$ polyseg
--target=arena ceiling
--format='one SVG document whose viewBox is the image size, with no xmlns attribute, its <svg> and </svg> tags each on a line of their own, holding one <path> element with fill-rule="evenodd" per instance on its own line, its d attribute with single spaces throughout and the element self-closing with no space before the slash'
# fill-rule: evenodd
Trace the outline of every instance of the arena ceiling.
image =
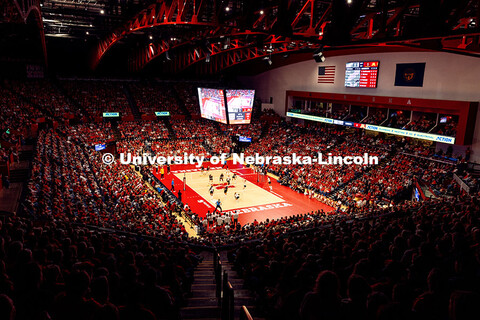
<svg viewBox="0 0 480 320">
<path fill-rule="evenodd" d="M 254 66 L 254 72 L 305 59 L 312 59 L 312 52 L 322 52 L 327 56 L 350 50 L 378 51 L 398 49 L 446 51 L 476 56 L 480 55 L 479 40 L 480 0 L 265 0 L 26 0 L 5 0 L 0 5 L 2 13 L 0 29 L 4 31 L 1 43 L 12 56 L 18 57 L 18 47 L 26 35 L 40 45 L 46 62 L 54 69 L 61 70 L 71 68 L 108 71 L 119 70 L 134 72 L 217 74 L 233 68 L 238 71 Z M 26 50 L 26 54 L 39 53 L 33 50 Z M 22 44 L 22 48 L 31 46 Z"/>
</svg>

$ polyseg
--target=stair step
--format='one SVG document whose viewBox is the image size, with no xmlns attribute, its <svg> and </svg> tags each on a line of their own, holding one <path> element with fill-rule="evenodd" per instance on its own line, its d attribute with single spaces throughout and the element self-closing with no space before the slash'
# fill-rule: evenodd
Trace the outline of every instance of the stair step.
<svg viewBox="0 0 480 320">
<path fill-rule="evenodd" d="M 251 294 L 249 290 L 245 289 L 238 289 L 234 290 L 234 298 L 250 298 L 251 296 Z"/>
<path fill-rule="evenodd" d="M 202 306 L 207 307 L 207 306 L 214 307 L 218 307 L 218 300 L 214 297 L 207 297 L 205 298 L 193 298 L 188 300 L 187 305 L 189 307 L 198 307 Z"/>
<path fill-rule="evenodd" d="M 237 305 L 254 305 L 255 300 L 254 299 L 253 297 L 247 297 L 241 296 L 243 297 L 234 297 L 234 304 Z"/>
<path fill-rule="evenodd" d="M 216 286 L 214 283 L 209 283 L 203 284 L 205 283 L 195 284 L 196 283 L 192 284 L 192 289 L 212 290 L 215 290 Z"/>
<path fill-rule="evenodd" d="M 215 297 L 216 295 L 216 294 L 215 290 L 208 290 L 196 289 L 192 289 L 191 291 L 192 297 L 201 298 L 211 297 Z"/>
<path fill-rule="evenodd" d="M 204 307 L 188 307 L 182 308 L 180 312 L 181 314 L 182 319 L 185 319 L 189 317 L 194 317 L 203 319 L 206 318 L 217 318 L 217 320 L 220 316 L 221 311 L 220 307 L 216 306 L 206 306 Z"/>
<path fill-rule="evenodd" d="M 216 320 L 220 319 L 218 317 L 212 318 L 203 318 L 193 317 L 185 316 L 181 319 L 188 320 Z M 263 319 L 259 319 L 257 320 L 265 320 Z M 256 320 L 258 319 L 256 318 L 254 319 Z"/>
<path fill-rule="evenodd" d="M 204 273 L 200 274 L 196 272 L 195 273 L 195 278 L 203 279 L 210 278 L 208 279 L 213 278 L 214 278 L 214 273 L 212 272 L 207 272 L 209 273 L 202 272 Z"/>
<path fill-rule="evenodd" d="M 200 285 L 205 284 L 214 284 L 215 282 L 214 277 L 210 277 L 212 278 L 195 279 L 193 283 L 194 285 L 196 284 Z"/>
</svg>

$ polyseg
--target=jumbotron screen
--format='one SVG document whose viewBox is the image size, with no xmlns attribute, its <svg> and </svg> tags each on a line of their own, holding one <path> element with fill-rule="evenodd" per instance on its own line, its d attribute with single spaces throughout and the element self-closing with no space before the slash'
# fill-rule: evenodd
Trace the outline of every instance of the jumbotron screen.
<svg viewBox="0 0 480 320">
<path fill-rule="evenodd" d="M 370 88 L 377 88 L 377 81 L 379 66 L 379 61 L 367 61 L 365 62 L 349 62 L 346 64 L 345 83 L 345 87 Z"/>
<path fill-rule="evenodd" d="M 225 92 L 221 89 L 198 88 L 199 102 L 201 114 L 201 117 L 207 119 L 227 124 L 226 111 L 225 106 L 224 93 Z"/>
<path fill-rule="evenodd" d="M 230 124 L 249 124 L 251 120 L 251 116 L 253 103 L 254 100 L 255 90 L 226 90 L 227 104 L 228 115 Z"/>
</svg>

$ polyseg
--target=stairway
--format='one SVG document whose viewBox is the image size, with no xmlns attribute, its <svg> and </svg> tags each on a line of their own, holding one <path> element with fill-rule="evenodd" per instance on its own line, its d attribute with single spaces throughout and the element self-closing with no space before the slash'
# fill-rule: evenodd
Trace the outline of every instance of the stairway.
<svg viewBox="0 0 480 320">
<path fill-rule="evenodd" d="M 174 131 L 170 121 L 168 117 L 164 117 L 166 118 L 163 118 L 163 122 L 165 126 L 168 130 L 169 132 L 169 136 L 171 140 L 175 140 L 176 139 L 176 135 Z"/>
<path fill-rule="evenodd" d="M 225 302 L 225 292 L 222 293 L 222 299 L 217 299 L 213 255 L 211 252 L 203 252 L 204 260 L 196 267 L 194 275 L 194 280 L 192 287 L 191 296 L 187 299 L 186 304 L 180 311 L 181 319 L 194 320 L 232 319 L 240 319 L 242 308 L 245 305 L 255 320 L 264 320 L 258 316 L 258 312 L 254 305 L 254 299 L 250 291 L 244 288 L 244 281 L 237 275 L 233 265 L 228 261 L 226 252 L 222 252 L 220 256 L 221 266 L 223 276 L 220 280 L 222 284 L 226 281 L 230 283 L 234 291 L 233 308 L 233 312 L 234 318 L 227 318 L 226 313 L 222 314 L 222 302 Z"/>
<path fill-rule="evenodd" d="M 270 125 L 271 125 L 270 122 L 264 122 L 262 125 L 262 129 L 259 139 L 260 137 L 260 139 L 265 137 L 269 133 Z"/>
<path fill-rule="evenodd" d="M 71 111 L 78 115 L 78 111 L 85 116 L 86 116 L 89 121 L 93 120 L 90 114 L 89 113 L 82 104 L 81 104 L 72 96 L 67 91 L 58 80 L 58 79 L 54 78 L 53 80 L 52 78 L 52 83 L 57 89 L 65 98 L 67 102 L 71 105 Z M 76 111 L 74 109 L 75 107 Z"/>
<path fill-rule="evenodd" d="M 30 163 L 33 159 L 33 155 L 34 153 L 33 149 L 33 145 L 22 145 L 19 154 L 19 160 L 22 161 L 30 161 Z"/>
<path fill-rule="evenodd" d="M 240 317 L 242 306 L 246 306 L 252 316 L 256 320 L 263 320 L 259 316 L 257 311 L 254 305 L 254 299 L 249 289 L 245 289 L 243 279 L 239 277 L 237 273 L 234 269 L 234 265 L 228 261 L 226 252 L 222 252 L 220 256 L 221 257 L 222 267 L 224 275 L 227 274 L 228 280 L 232 286 L 234 290 L 234 319 L 240 319 Z"/>
<path fill-rule="evenodd" d="M 122 87 L 122 88 L 124 92 L 131 109 L 133 115 L 135 120 L 141 120 L 141 114 L 128 86 L 128 84 L 124 84 Z"/>
<path fill-rule="evenodd" d="M 33 149 L 33 145 L 24 145 L 20 147 L 18 156 L 19 162 L 13 162 L 10 169 L 9 180 L 12 183 L 26 183 L 30 176 L 30 164 L 33 160 L 34 153 Z"/>
<path fill-rule="evenodd" d="M 113 132 L 113 134 L 115 141 L 120 141 L 122 139 L 122 135 L 117 125 L 112 125 L 111 128 Z"/>
<path fill-rule="evenodd" d="M 186 115 L 187 119 L 191 119 L 191 115 L 188 109 L 185 105 L 185 103 L 178 92 L 176 87 L 174 86 L 176 85 L 171 85 L 170 89 L 172 94 L 175 99 L 177 103 L 177 106 L 181 109 L 182 113 Z"/>
<path fill-rule="evenodd" d="M 218 301 L 216 297 L 214 269 L 213 264 L 213 254 L 209 252 L 205 252 L 201 254 L 204 256 L 204 260 L 195 268 L 194 279 L 192 286 L 191 297 L 186 302 L 186 306 L 181 309 L 181 319 L 197 320 L 204 319 L 202 320 L 220 319 L 220 314 L 221 310 Z"/>
<path fill-rule="evenodd" d="M 21 100 L 41 111 L 44 115 L 51 116 L 49 117 L 55 118 L 51 110 L 37 103 L 29 98 L 27 98 L 23 93 L 19 92 L 14 88 L 8 87 L 6 87 L 12 94 L 16 96 Z"/>
<path fill-rule="evenodd" d="M 9 181 L 12 183 L 25 183 L 28 181 L 30 174 L 30 162 L 28 161 L 19 161 L 21 162 L 16 162 L 11 164 L 9 175 Z"/>
</svg>

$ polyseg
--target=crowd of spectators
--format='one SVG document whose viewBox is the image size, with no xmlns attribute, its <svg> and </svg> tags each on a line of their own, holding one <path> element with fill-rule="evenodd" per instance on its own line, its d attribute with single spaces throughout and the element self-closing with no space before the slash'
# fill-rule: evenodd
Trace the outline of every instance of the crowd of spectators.
<svg viewBox="0 0 480 320">
<path fill-rule="evenodd" d="M 100 189 L 95 178 L 94 174 L 89 165 L 89 161 L 79 145 L 63 137 L 52 130 L 44 130 L 39 134 L 36 153 L 32 166 L 31 180 L 28 184 L 28 194 L 25 201 L 26 210 L 31 217 L 58 218 L 66 221 L 88 223 L 95 224 L 102 212 L 106 210 L 106 205 L 102 198 Z"/>
<path fill-rule="evenodd" d="M 209 136 L 205 138 L 205 142 L 208 147 L 210 152 L 212 155 L 214 154 L 218 155 L 223 154 L 230 154 L 233 148 L 232 147 L 232 139 L 230 136 L 218 135 L 216 136 Z"/>
<path fill-rule="evenodd" d="M 103 193 L 103 202 L 107 205 L 108 211 L 101 214 L 101 221 L 97 224 L 119 230 L 142 233 L 153 236 L 166 238 L 177 235 L 180 237 L 186 237 L 185 227 L 177 219 L 173 213 L 176 208 L 170 204 L 164 204 L 160 195 L 145 183 L 145 179 L 142 175 L 137 173 L 133 167 L 128 165 L 123 165 L 118 162 L 108 165 L 102 163 L 102 154 L 91 150 L 89 156 L 96 178 Z"/>
<path fill-rule="evenodd" d="M 463 172 L 463 173 L 460 177 L 464 183 L 468 186 L 470 193 L 476 193 L 479 191 L 480 187 L 480 182 L 478 176 L 475 175 L 470 172 Z"/>
<path fill-rule="evenodd" d="M 414 120 L 413 120 L 407 125 L 405 127 L 406 130 L 410 130 L 420 132 L 428 132 L 433 129 L 436 124 L 436 115 L 430 114 L 431 115 L 423 114 L 418 119 Z"/>
<path fill-rule="evenodd" d="M 186 236 L 184 226 L 178 222 L 173 214 L 174 207 L 165 206 L 160 195 L 145 183 L 144 178 L 131 167 L 116 162 L 108 166 L 102 162 L 102 153 L 95 151 L 93 147 L 86 148 L 52 130 L 41 132 L 38 142 L 36 156 L 33 163 L 32 178 L 28 185 L 28 195 L 25 202 L 25 208 L 30 216 L 51 219 L 61 219 L 65 221 L 82 223 L 132 232 L 140 232 L 145 234 L 166 237 L 177 234 L 181 236 Z"/>
<path fill-rule="evenodd" d="M 441 116 L 440 119 L 445 118 L 446 122 L 440 122 L 432 131 L 432 133 L 436 133 L 436 134 L 454 137 L 456 136 L 458 123 L 458 117 L 446 116 Z"/>
<path fill-rule="evenodd" d="M 302 125 L 284 122 L 272 123 L 264 137 L 260 137 L 264 124 L 255 121 L 250 125 L 227 126 L 203 120 L 172 120 L 173 140 L 164 122 L 121 122 L 118 127 L 117 152 L 152 152 L 165 155 L 209 155 L 230 152 L 232 135 L 252 136 L 254 142 L 245 150 L 248 155 L 276 156 L 297 155 L 377 155 L 380 163 L 372 166 L 266 165 L 264 169 L 278 176 L 281 183 L 337 209 L 336 215 L 320 211 L 240 225 L 232 215 L 213 223 L 171 200 L 166 191 L 152 180 L 148 168 L 102 163 L 102 153 L 94 150 L 93 145 L 115 140 L 111 123 L 93 123 L 39 130 L 31 174 L 22 208 L 27 218 L 5 217 L 0 223 L 0 319 L 17 319 L 176 319 L 193 280 L 193 269 L 201 259 L 187 244 L 233 246 L 228 255 L 247 287 L 255 293 L 257 303 L 268 319 L 396 319 L 459 320 L 480 318 L 480 220 L 480 203 L 478 198 L 463 196 L 452 178 L 457 166 L 446 161 L 433 161 L 434 151 L 418 144 L 411 144 L 404 138 L 393 140 L 339 127 L 314 124 Z M 32 81 L 14 85 L 19 95 L 0 87 L 0 127 L 1 141 L 15 144 L 24 139 L 33 120 L 45 114 L 25 102 L 30 99 L 55 116 L 71 111 L 66 100 L 52 84 Z M 131 113 L 120 83 L 64 81 L 65 88 L 95 117 L 105 110 Z M 141 112 L 151 112 L 155 100 L 175 103 L 171 89 L 155 90 L 155 94 L 134 83 L 131 87 Z M 435 191 L 435 198 L 408 202 L 410 187 L 419 180 Z M 186 226 L 177 218 L 182 210 L 190 217 L 200 232 L 202 238 L 188 238 Z M 189 111 L 192 97 L 193 84 L 179 84 L 174 86 Z M 423 117 L 408 126 L 410 130 L 429 131 L 433 120 Z M 465 172 L 460 178 L 474 189 L 478 189 L 478 179 Z M 404 127 L 408 118 L 398 112 L 391 126 Z M 456 128 L 456 122 L 452 120 L 435 132 L 445 134 Z M 366 123 L 378 123 L 385 114 L 379 108 Z M 340 107 L 331 117 L 343 119 L 347 110 Z M 0 148 L 0 157 L 9 155 Z"/>
<path fill-rule="evenodd" d="M 333 156 L 346 154 L 354 156 L 363 156 L 365 152 L 372 156 L 378 156 L 380 161 L 387 156 L 388 151 L 373 147 L 371 143 L 360 144 L 354 139 L 345 139 L 345 132 L 341 128 L 325 127 L 313 125 L 309 127 L 282 123 L 272 125 L 269 132 L 257 144 L 253 144 L 246 150 L 247 154 L 252 155 L 258 153 L 264 156 L 287 156 L 294 153 L 300 156 L 308 156 L 317 157 L 320 152 L 325 162 L 329 154 Z M 270 164 L 265 166 L 267 171 L 279 176 L 279 182 L 293 189 L 305 194 L 318 193 L 325 196 L 347 183 L 366 170 L 367 166 L 351 165 L 324 165 L 318 163 L 306 166 L 296 164 L 288 165 L 282 165 Z"/>
<path fill-rule="evenodd" d="M 213 122 L 203 119 L 197 119 L 195 120 L 171 120 L 171 124 L 175 135 L 178 139 L 184 139 L 204 137 L 205 138 L 212 138 L 220 134 L 219 133 Z"/>
<path fill-rule="evenodd" d="M 87 146 L 93 146 L 97 144 L 104 144 L 108 142 L 114 140 L 113 131 L 109 122 L 102 123 L 95 123 L 82 124 L 61 128 L 62 133 L 67 136 L 79 143 L 83 144 Z"/>
<path fill-rule="evenodd" d="M 146 83 L 140 82 L 133 82 L 128 85 L 140 113 L 149 114 L 153 114 L 158 111 L 168 111 L 172 114 L 183 114 L 183 110 L 179 108 L 171 85 L 166 83 L 156 83 L 150 82 Z"/>
<path fill-rule="evenodd" d="M 380 165 L 373 168 L 356 179 L 347 185 L 339 192 L 335 195 L 335 199 L 353 206 L 362 207 L 369 204 L 376 204 L 384 201 L 388 203 L 397 202 L 404 199 L 410 195 L 410 187 L 418 180 L 426 182 L 431 188 L 435 188 L 443 195 L 452 195 L 456 185 L 453 180 L 454 165 L 446 163 L 434 161 L 424 161 L 414 156 L 397 153 L 385 159 Z"/>
<path fill-rule="evenodd" d="M 259 139 L 262 132 L 262 125 L 260 122 L 256 122 L 252 121 L 253 122 L 249 124 L 233 125 L 219 124 L 221 130 L 225 136 L 243 136 L 252 138 L 252 142 L 256 142 Z"/>
<path fill-rule="evenodd" d="M 9 83 L 12 89 L 22 96 L 38 106 L 43 110 L 50 112 L 52 116 L 61 117 L 66 113 L 77 113 L 78 110 L 72 107 L 65 97 L 61 92 L 50 80 L 40 80 L 16 81 L 10 81 Z"/>
<path fill-rule="evenodd" d="M 352 106 L 349 115 L 343 120 L 348 121 L 360 123 L 365 117 L 367 109 L 366 107 L 356 106 Z"/>
<path fill-rule="evenodd" d="M 335 119 L 342 120 L 346 118 L 346 117 L 349 113 L 349 106 L 345 105 L 336 105 L 336 104 L 331 107 L 331 112 L 327 111 L 327 117 L 329 117 Z"/>
<path fill-rule="evenodd" d="M 177 140 L 161 141 L 153 142 L 151 145 L 151 150 L 156 154 L 167 156 L 183 156 L 185 152 L 189 155 L 191 154 L 200 156 L 204 156 L 206 158 L 210 158 L 210 153 L 205 147 L 203 139 L 185 139 L 183 140 Z"/>
<path fill-rule="evenodd" d="M 42 116 L 43 114 L 35 108 L 34 108 L 25 101 L 14 94 L 9 90 L 0 85 L 0 105 L 3 105 L 0 109 L 0 139 L 3 143 L 0 149 L 0 161 L 6 161 L 12 153 L 18 153 L 18 146 L 27 136 L 30 131 L 32 125 L 37 118 Z M 6 147 L 8 143 L 10 146 Z"/>
<path fill-rule="evenodd" d="M 480 314 L 479 273 L 480 267 L 478 257 L 480 244 L 479 215 L 480 210 L 478 198 L 457 198 L 452 199 L 431 200 L 421 204 L 405 204 L 389 210 L 390 214 L 371 220 L 358 219 L 333 223 L 323 228 L 317 228 L 309 233 L 289 234 L 283 235 L 273 228 L 262 234 L 262 241 L 243 244 L 229 252 L 230 260 L 234 263 L 236 271 L 244 278 L 246 287 L 255 292 L 258 307 L 263 309 L 267 319 L 421 319 L 436 320 L 445 319 L 458 320 L 478 318 Z"/>
<path fill-rule="evenodd" d="M 70 96 L 77 100 L 77 101 L 86 111 L 91 117 L 101 117 L 104 112 L 120 112 L 124 115 L 131 115 L 132 111 L 125 94 L 122 88 L 123 84 L 119 82 L 105 81 L 93 81 L 71 80 L 66 80 L 61 82 L 61 84 L 66 90 Z"/>
<path fill-rule="evenodd" d="M 161 139 L 169 139 L 169 132 L 163 121 L 141 121 L 135 122 L 123 122 L 119 123 L 118 128 L 121 134 L 121 138 L 129 138 L 136 139 L 142 141 L 148 139 L 154 140 Z"/>
<path fill-rule="evenodd" d="M 406 125 L 410 122 L 410 112 L 408 112 L 400 110 L 395 110 L 390 113 L 390 115 L 386 125 L 393 128 L 404 129 Z"/>
<path fill-rule="evenodd" d="M 200 115 L 200 109 L 199 105 L 197 87 L 199 86 L 189 83 L 175 83 L 174 88 L 182 101 L 185 107 L 191 115 Z"/>
<path fill-rule="evenodd" d="M 370 107 L 368 116 L 366 117 L 364 121 L 362 121 L 363 123 L 370 124 L 379 125 L 387 119 L 387 117 L 388 109 L 384 108 L 380 108 Z"/>
<path fill-rule="evenodd" d="M 194 267 L 198 264 L 200 257 L 183 244 L 172 242 L 151 241 L 90 228 L 75 226 L 63 219 L 38 224 L 29 219 L 10 217 L 0 222 L 0 318 L 7 320 L 47 320 L 124 319 L 173 320 L 180 319 L 179 310 L 191 289 Z"/>
</svg>

